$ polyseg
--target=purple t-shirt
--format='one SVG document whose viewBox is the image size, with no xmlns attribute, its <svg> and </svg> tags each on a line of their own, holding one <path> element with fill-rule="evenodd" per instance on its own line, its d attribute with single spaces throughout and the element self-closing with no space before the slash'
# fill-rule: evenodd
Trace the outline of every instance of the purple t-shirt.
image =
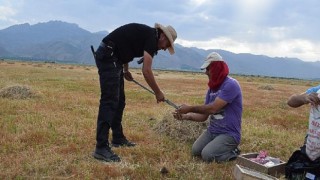
<svg viewBox="0 0 320 180">
<path fill-rule="evenodd" d="M 213 114 L 209 116 L 210 123 L 208 129 L 209 132 L 215 134 L 227 134 L 233 137 L 237 143 L 240 143 L 241 138 L 242 108 L 242 94 L 240 86 L 237 80 L 232 78 L 228 76 L 217 91 L 213 91 L 209 89 L 206 96 L 205 104 L 213 103 L 217 96 L 228 103 L 220 112 Z"/>
</svg>

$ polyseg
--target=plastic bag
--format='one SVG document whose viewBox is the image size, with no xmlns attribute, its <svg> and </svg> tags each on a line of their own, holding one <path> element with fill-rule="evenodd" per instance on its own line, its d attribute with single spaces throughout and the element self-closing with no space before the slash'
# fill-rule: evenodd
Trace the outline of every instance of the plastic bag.
<svg viewBox="0 0 320 180">
<path fill-rule="evenodd" d="M 306 145 L 306 153 L 311 160 L 313 161 L 318 158 L 320 157 L 320 106 L 312 106 L 310 112 L 309 118 L 309 122 L 308 135 Z M 320 95 L 318 90 L 318 96 Z"/>
</svg>

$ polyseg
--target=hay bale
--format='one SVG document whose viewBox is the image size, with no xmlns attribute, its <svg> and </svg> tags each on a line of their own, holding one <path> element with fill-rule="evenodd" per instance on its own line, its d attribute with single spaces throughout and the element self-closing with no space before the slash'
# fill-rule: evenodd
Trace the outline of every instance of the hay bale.
<svg viewBox="0 0 320 180">
<path fill-rule="evenodd" d="M 259 86 L 258 89 L 267 90 L 274 90 L 274 87 L 271 85 L 261 85 L 263 86 Z"/>
<path fill-rule="evenodd" d="M 208 126 L 208 122 L 203 122 L 183 121 L 179 121 L 175 119 L 174 118 L 172 114 L 171 113 L 166 115 L 165 115 L 162 120 L 155 125 L 154 130 L 159 133 L 167 135 L 180 142 L 194 142 Z"/>
<path fill-rule="evenodd" d="M 0 96 L 1 98 L 18 99 L 26 99 L 35 97 L 36 95 L 31 89 L 30 87 L 22 85 L 12 85 L 14 86 L 9 86 L 1 89 L 0 92 Z"/>
</svg>

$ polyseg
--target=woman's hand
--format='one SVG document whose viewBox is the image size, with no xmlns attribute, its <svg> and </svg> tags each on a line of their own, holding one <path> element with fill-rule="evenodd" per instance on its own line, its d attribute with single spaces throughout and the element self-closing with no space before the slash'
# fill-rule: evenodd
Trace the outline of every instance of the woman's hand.
<svg viewBox="0 0 320 180">
<path fill-rule="evenodd" d="M 192 107 L 185 104 L 184 104 L 180 106 L 179 107 L 176 111 L 177 113 L 181 114 L 185 114 L 189 112 L 190 112 L 191 108 Z"/>
<path fill-rule="evenodd" d="M 183 121 L 182 115 L 183 114 L 181 114 L 176 111 L 172 113 L 174 118 L 181 121 L 182 119 Z"/>
</svg>

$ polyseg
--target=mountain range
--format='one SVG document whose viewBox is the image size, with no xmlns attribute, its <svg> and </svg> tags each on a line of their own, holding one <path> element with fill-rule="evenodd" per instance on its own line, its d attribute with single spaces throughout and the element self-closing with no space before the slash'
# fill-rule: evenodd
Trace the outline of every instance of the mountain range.
<svg viewBox="0 0 320 180">
<path fill-rule="evenodd" d="M 94 60 L 90 49 L 90 45 L 98 46 L 100 42 L 108 33 L 107 31 L 97 32 L 93 33 L 81 28 L 77 24 L 58 21 L 48 21 L 50 22 L 40 23 L 33 25 L 27 23 L 23 24 L 14 25 L 4 29 L 0 30 L 0 59 L 13 59 L 39 61 L 46 61 L 62 63 L 94 64 Z M 253 75 L 289 78 L 294 78 L 316 80 L 320 79 L 319 74 L 320 62 L 306 62 L 297 58 L 277 57 L 269 57 L 266 55 L 257 55 L 246 53 L 242 53 L 238 54 L 220 49 L 214 49 L 206 50 L 194 47 L 185 47 L 175 43 L 175 54 L 171 56 L 168 52 L 160 51 L 154 58 L 153 68 L 160 69 L 186 71 L 200 71 L 199 67 L 201 66 L 206 56 L 213 51 L 218 52 L 224 59 L 227 63 L 232 74 Z M 129 64 L 132 67 L 141 67 L 135 60 Z"/>
</svg>

